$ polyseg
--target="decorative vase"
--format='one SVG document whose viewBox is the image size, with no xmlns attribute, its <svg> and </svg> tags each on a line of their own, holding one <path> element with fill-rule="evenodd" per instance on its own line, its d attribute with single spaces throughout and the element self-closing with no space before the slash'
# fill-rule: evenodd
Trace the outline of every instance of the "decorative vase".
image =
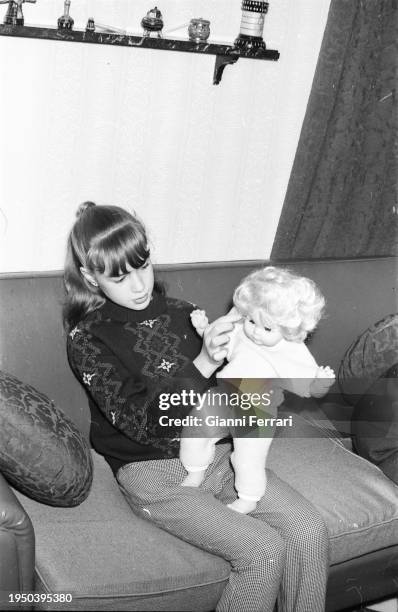
<svg viewBox="0 0 398 612">
<path fill-rule="evenodd" d="M 65 0 L 64 5 L 64 14 L 59 18 L 57 23 L 58 27 L 58 29 L 66 29 L 73 30 L 74 21 L 71 16 L 70 18 L 69 12 L 71 1 L 72 0 Z"/>
<path fill-rule="evenodd" d="M 150 36 L 152 32 L 157 33 L 157 37 L 162 37 L 162 31 L 164 24 L 161 12 L 156 6 L 152 10 L 148 11 L 145 17 L 142 19 L 141 24 L 144 30 L 143 34 L 146 37 Z"/>
<path fill-rule="evenodd" d="M 188 30 L 189 39 L 194 42 L 198 43 L 207 41 L 210 35 L 210 21 L 206 20 L 202 18 L 195 18 L 190 21 L 189 25 Z"/>
</svg>

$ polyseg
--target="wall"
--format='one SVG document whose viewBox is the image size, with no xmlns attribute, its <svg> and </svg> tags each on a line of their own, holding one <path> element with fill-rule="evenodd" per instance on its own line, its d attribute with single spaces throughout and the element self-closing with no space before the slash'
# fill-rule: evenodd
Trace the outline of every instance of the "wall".
<svg viewBox="0 0 398 612">
<path fill-rule="evenodd" d="M 78 202 L 86 199 L 132 207 L 146 220 L 155 248 L 155 261 L 163 263 L 221 260 L 266 259 L 270 253 L 301 128 L 329 6 L 329 0 L 272 0 L 263 33 L 268 47 L 281 51 L 279 62 L 241 60 L 235 65 L 226 67 L 221 85 L 212 86 L 214 56 L 210 56 L 0 37 L 0 75 L 3 93 L 0 99 L 2 123 L 0 154 L 0 272 L 62 269 L 66 231 L 72 223 Z M 185 36 L 186 27 L 167 35 L 167 30 L 188 22 L 191 17 L 203 16 L 211 19 L 212 40 L 231 42 L 239 32 L 240 0 L 164 0 L 159 5 L 165 18 L 165 37 Z M 138 34 L 141 17 L 153 6 L 146 0 L 85 0 L 72 2 L 71 9 L 76 28 L 84 28 L 88 17 Z M 60 0 L 39 0 L 36 5 L 24 4 L 25 25 L 54 25 L 64 6 Z"/>
</svg>

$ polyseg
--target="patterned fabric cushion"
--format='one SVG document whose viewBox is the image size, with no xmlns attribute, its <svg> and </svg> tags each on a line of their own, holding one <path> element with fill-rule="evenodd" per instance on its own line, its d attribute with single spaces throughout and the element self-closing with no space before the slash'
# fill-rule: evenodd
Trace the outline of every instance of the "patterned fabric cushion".
<svg viewBox="0 0 398 612">
<path fill-rule="evenodd" d="M 90 449 L 84 438 L 74 425 L 50 399 L 29 385 L 6 373 L 0 371 L 0 470 L 13 486 L 28 496 L 38 501 L 54 506 L 77 506 L 87 497 L 92 482 L 93 470 Z"/>
<path fill-rule="evenodd" d="M 350 404 L 355 405 L 367 389 L 371 387 L 373 383 L 396 363 L 398 350 L 398 314 L 391 314 L 376 323 L 364 332 L 351 344 L 342 360 L 339 371 L 338 378 L 341 390 L 345 398 Z"/>
</svg>

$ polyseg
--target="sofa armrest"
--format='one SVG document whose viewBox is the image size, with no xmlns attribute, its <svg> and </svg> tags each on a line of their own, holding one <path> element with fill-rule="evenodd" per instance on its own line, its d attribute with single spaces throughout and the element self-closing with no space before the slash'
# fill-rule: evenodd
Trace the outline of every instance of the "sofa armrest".
<svg viewBox="0 0 398 612">
<path fill-rule="evenodd" d="M 1 473 L 0 474 L 0 609 L 7 609 L 9 601 L 8 593 L 15 592 L 29 592 L 33 590 L 33 584 L 35 557 L 35 542 L 33 526 L 28 515 Z"/>
</svg>

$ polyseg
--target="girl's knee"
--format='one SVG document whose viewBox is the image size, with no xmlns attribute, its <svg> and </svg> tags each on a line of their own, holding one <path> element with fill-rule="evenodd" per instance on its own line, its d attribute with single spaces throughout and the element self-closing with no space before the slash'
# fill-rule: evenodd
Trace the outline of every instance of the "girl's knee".
<svg viewBox="0 0 398 612">
<path fill-rule="evenodd" d="M 251 562 L 257 564 L 261 564 L 265 566 L 268 572 L 271 571 L 278 575 L 282 574 L 285 566 L 287 551 L 286 543 L 282 537 L 277 532 L 271 533 L 273 534 L 268 533 L 263 537 L 258 540 L 255 546 L 251 547 Z"/>
<path fill-rule="evenodd" d="M 287 548 L 286 543 L 282 537 L 276 534 L 278 536 L 273 539 L 273 544 L 271 556 L 273 563 L 283 571 L 286 562 Z"/>
<path fill-rule="evenodd" d="M 329 545 L 329 534 L 325 523 L 321 515 L 314 508 L 313 511 L 308 512 L 304 518 L 296 523 L 291 536 L 292 541 L 297 543 L 298 547 L 303 551 L 307 550 L 310 555 L 316 554 L 323 556 L 328 555 Z"/>
<path fill-rule="evenodd" d="M 301 529 L 304 529 L 307 534 L 318 540 L 328 540 L 328 531 L 325 523 L 322 517 L 315 508 L 308 512 L 305 518 L 301 524 Z"/>
<path fill-rule="evenodd" d="M 328 556 L 329 552 L 329 533 L 326 524 L 321 516 L 318 512 L 311 523 L 312 527 L 312 541 L 316 543 L 318 549 L 324 551 L 324 555 Z"/>
</svg>

